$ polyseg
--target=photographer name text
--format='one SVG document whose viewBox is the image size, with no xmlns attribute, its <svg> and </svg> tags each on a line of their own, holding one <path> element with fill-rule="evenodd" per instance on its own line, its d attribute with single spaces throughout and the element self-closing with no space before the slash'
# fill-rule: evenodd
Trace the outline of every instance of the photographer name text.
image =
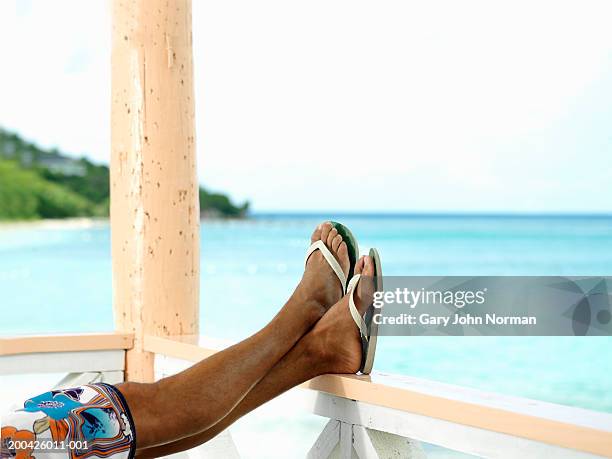
<svg viewBox="0 0 612 459">
<path fill-rule="evenodd" d="M 449 316 L 437 316 L 424 313 L 420 314 L 411 314 L 405 313 L 394 316 L 384 316 L 380 313 L 375 313 L 373 319 L 375 323 L 381 325 L 437 325 L 445 327 L 451 325 L 537 325 L 537 320 L 535 316 L 502 316 L 492 313 L 488 313 L 483 316 L 476 316 L 469 314 L 456 314 Z"/>
</svg>

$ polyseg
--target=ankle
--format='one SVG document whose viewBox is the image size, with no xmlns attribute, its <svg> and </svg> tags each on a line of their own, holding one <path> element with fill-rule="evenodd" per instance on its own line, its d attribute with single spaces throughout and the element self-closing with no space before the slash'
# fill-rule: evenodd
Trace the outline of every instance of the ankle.
<svg viewBox="0 0 612 459">
<path fill-rule="evenodd" d="M 305 353 L 309 358 L 309 363 L 313 369 L 317 376 L 323 374 L 332 373 L 335 366 L 334 355 L 332 351 L 331 344 L 326 331 L 325 327 L 312 329 L 302 340 L 305 348 Z"/>
<path fill-rule="evenodd" d="M 299 285 L 298 286 L 292 295 L 289 301 L 298 309 L 307 316 L 306 318 L 310 321 L 310 325 L 314 325 L 325 313 L 327 308 L 320 301 L 304 288 Z"/>
</svg>

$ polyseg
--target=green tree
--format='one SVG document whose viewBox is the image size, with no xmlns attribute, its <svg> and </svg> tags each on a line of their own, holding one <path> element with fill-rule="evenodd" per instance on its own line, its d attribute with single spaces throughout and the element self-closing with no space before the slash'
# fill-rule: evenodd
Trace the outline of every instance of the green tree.
<svg viewBox="0 0 612 459">
<path fill-rule="evenodd" d="M 0 219 L 61 218 L 75 216 L 88 216 L 93 214 L 93 205 L 89 200 L 59 185 L 47 181 L 34 170 L 24 170 L 12 161 L 0 160 Z"/>
<path fill-rule="evenodd" d="M 107 166 L 94 164 L 85 158 L 73 159 L 63 155 L 57 150 L 42 150 L 35 145 L 24 140 L 14 133 L 8 132 L 0 128 L 0 160 L 3 164 L 0 179 L 0 219 L 29 218 L 57 218 L 79 216 L 92 216 L 107 217 L 109 213 L 110 192 L 109 185 L 110 174 Z M 219 193 L 211 193 L 200 187 L 200 212 L 221 217 L 243 217 L 248 213 L 249 202 L 237 206 L 226 195 Z M 79 173 L 62 173 L 62 162 L 74 170 L 75 165 Z"/>
</svg>

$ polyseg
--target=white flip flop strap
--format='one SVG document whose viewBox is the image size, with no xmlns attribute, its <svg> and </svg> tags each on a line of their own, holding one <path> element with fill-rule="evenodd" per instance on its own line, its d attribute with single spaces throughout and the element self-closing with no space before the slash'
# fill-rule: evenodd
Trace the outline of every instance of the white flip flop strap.
<svg viewBox="0 0 612 459">
<path fill-rule="evenodd" d="M 353 319 L 360 331 L 361 336 L 368 342 L 367 326 L 362 316 L 358 311 L 354 301 L 354 293 L 356 286 L 360 279 L 361 274 L 355 274 L 349 283 L 347 290 L 349 294 L 349 309 Z"/>
<path fill-rule="evenodd" d="M 312 244 L 307 251 L 304 264 L 306 264 L 311 254 L 316 250 L 320 250 L 326 260 L 340 281 L 342 287 L 343 297 L 346 292 L 346 284 L 347 280 L 345 275 L 340 265 L 336 259 L 327 247 L 321 240 L 318 240 Z"/>
</svg>

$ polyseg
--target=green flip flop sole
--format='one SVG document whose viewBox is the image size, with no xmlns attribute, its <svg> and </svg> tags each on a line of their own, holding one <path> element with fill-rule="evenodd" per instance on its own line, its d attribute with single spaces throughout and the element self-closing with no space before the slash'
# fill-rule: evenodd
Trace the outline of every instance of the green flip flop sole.
<svg viewBox="0 0 612 459">
<path fill-rule="evenodd" d="M 378 325 L 373 319 L 374 314 L 378 311 L 371 304 L 365 315 L 364 320 L 368 329 L 368 342 L 362 342 L 362 361 L 359 371 L 363 374 L 370 374 L 373 367 L 377 342 L 378 332 Z M 374 291 L 383 291 L 383 281 L 380 255 L 376 249 L 373 248 L 368 252 L 373 261 L 375 270 L 373 279 L 374 283 Z"/>
<path fill-rule="evenodd" d="M 347 246 L 350 264 L 349 273 L 348 271 L 347 279 L 350 280 L 353 276 L 356 263 L 359 256 L 359 250 L 357 240 L 351 231 L 345 226 L 339 222 L 331 221 L 332 227 L 335 228 L 342 237 Z"/>
</svg>

